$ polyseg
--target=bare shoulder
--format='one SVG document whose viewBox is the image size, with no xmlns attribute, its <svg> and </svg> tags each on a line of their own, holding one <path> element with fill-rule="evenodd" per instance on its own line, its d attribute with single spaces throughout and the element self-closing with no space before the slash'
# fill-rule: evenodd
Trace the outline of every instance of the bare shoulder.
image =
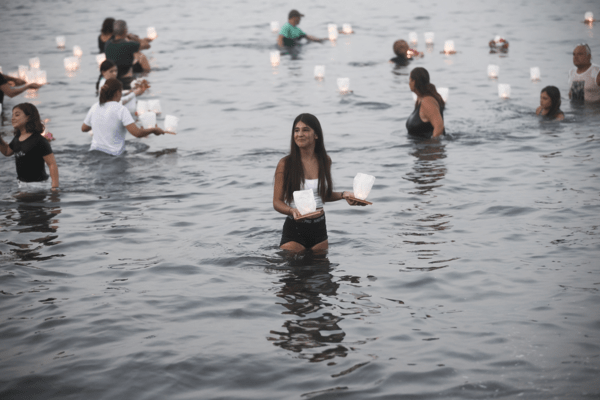
<svg viewBox="0 0 600 400">
<path fill-rule="evenodd" d="M 287 156 L 279 160 L 278 165 L 277 163 L 276 173 L 281 173 L 284 171 L 286 159 L 287 159 Z"/>
<path fill-rule="evenodd" d="M 430 96 L 427 96 L 423 98 L 421 102 L 422 106 L 427 107 L 439 108 L 439 105 L 437 101 L 434 97 Z"/>
</svg>

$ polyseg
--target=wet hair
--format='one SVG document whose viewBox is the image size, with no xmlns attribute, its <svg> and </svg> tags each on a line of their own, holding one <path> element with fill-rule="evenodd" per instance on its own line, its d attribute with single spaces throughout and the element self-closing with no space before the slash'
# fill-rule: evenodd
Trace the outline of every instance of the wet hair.
<svg viewBox="0 0 600 400">
<path fill-rule="evenodd" d="M 122 91 L 122 83 L 115 78 L 109 78 L 105 83 L 100 89 L 99 105 L 102 105 L 109 101 L 114 97 L 117 92 Z"/>
<path fill-rule="evenodd" d="M 432 96 L 438 103 L 441 111 L 443 111 L 445 107 L 445 103 L 441 96 L 437 91 L 435 85 L 430 83 L 430 77 L 428 72 L 425 68 L 417 67 L 412 70 L 410 74 L 410 79 L 414 80 L 414 88 L 417 94 L 422 97 L 427 96 Z"/>
<path fill-rule="evenodd" d="M 560 92 L 558 88 L 554 86 L 548 86 L 542 89 L 541 93 L 546 93 L 550 98 L 552 104 L 549 111 L 546 115 L 547 118 L 553 119 L 557 117 L 557 116 L 563 112 L 560 110 L 561 102 L 561 97 Z"/>
<path fill-rule="evenodd" d="M 294 121 L 292 126 L 291 139 L 290 154 L 284 158 L 283 185 L 284 199 L 289 205 L 293 200 L 293 192 L 301 189 L 301 187 L 305 180 L 300 149 L 294 139 L 294 130 L 298 122 L 302 122 L 311 128 L 316 135 L 314 152 L 319 164 L 318 181 L 318 187 L 317 192 L 324 202 L 331 198 L 333 185 L 331 175 L 331 161 L 325 149 L 323 133 L 319 120 L 313 115 L 308 113 L 304 113 L 297 116 Z"/>
<path fill-rule="evenodd" d="M 116 64 L 111 60 L 106 59 L 100 66 L 100 75 L 96 84 L 96 95 L 98 95 L 99 89 L 99 84 L 103 77 L 102 73 L 109 70 L 114 67 L 116 67 Z"/>
<path fill-rule="evenodd" d="M 110 17 L 105 19 L 102 25 L 101 32 L 103 34 L 112 34 L 113 32 L 113 27 L 115 20 L 114 18 L 110 18 Z"/>
<path fill-rule="evenodd" d="M 397 56 L 406 58 L 407 56 L 406 51 L 410 48 L 408 44 L 405 40 L 400 39 L 400 40 L 395 41 L 393 45 L 393 50 L 396 55 Z M 402 49 L 404 48 L 406 49 L 403 53 Z"/>
<path fill-rule="evenodd" d="M 127 29 L 127 23 L 123 20 L 116 20 L 114 23 L 113 28 L 113 32 L 115 36 L 122 36 L 125 32 Z"/>
<path fill-rule="evenodd" d="M 44 131 L 44 125 L 41 120 L 41 118 L 37 109 L 33 104 L 29 103 L 21 103 L 14 106 L 13 109 L 18 108 L 27 116 L 28 120 L 25 126 L 25 131 L 32 134 L 37 134 L 41 135 Z M 14 133 L 16 137 L 20 137 L 20 130 L 15 128 Z"/>
</svg>

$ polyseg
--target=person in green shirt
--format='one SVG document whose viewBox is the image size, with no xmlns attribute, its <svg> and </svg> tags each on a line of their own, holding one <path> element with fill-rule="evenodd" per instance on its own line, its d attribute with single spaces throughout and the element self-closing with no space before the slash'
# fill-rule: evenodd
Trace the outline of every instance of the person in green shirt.
<svg viewBox="0 0 600 400">
<path fill-rule="evenodd" d="M 326 39 L 320 39 L 305 33 L 299 28 L 297 26 L 304 15 L 296 10 L 290 10 L 288 17 L 288 21 L 280 30 L 277 42 L 278 46 L 282 49 L 288 47 L 288 48 L 296 46 L 301 39 L 305 38 L 310 41 L 321 42 Z"/>
</svg>

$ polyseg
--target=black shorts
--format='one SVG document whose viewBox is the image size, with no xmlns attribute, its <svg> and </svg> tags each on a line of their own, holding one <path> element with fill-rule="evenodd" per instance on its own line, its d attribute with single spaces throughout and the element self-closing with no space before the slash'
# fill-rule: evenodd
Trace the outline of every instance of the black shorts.
<svg viewBox="0 0 600 400">
<path fill-rule="evenodd" d="M 289 242 L 296 242 L 308 249 L 328 239 L 325 216 L 324 214 L 316 219 L 306 219 L 298 221 L 294 220 L 293 217 L 289 216 L 284 223 L 282 236 L 280 246 L 281 246 Z"/>
</svg>

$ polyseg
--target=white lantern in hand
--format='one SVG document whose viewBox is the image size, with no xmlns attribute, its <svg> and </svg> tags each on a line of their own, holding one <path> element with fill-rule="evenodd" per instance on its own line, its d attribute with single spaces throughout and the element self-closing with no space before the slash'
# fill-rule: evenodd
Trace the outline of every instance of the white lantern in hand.
<svg viewBox="0 0 600 400">
<path fill-rule="evenodd" d="M 499 71 L 499 66 L 490 64 L 488 67 L 487 72 L 488 70 L 488 77 L 494 79 L 495 79 L 498 77 Z"/>
<path fill-rule="evenodd" d="M 137 100 L 136 108 L 136 112 L 138 116 L 140 116 L 147 112 L 149 108 L 148 107 L 148 102 L 144 100 Z"/>
<path fill-rule="evenodd" d="M 314 74 L 315 78 L 320 80 L 324 79 L 325 71 L 325 66 L 323 65 L 316 65 L 314 69 Z"/>
<path fill-rule="evenodd" d="M 328 34 L 329 40 L 333 41 L 337 40 L 338 36 L 338 29 L 336 24 L 328 24 Z"/>
<path fill-rule="evenodd" d="M 79 66 L 79 59 L 76 57 L 68 57 L 64 59 L 64 65 L 66 70 L 71 72 L 76 70 Z"/>
<path fill-rule="evenodd" d="M 81 58 L 83 54 L 82 49 L 81 50 L 80 46 L 75 45 L 73 48 L 73 55 L 76 57 Z"/>
<path fill-rule="evenodd" d="M 151 40 L 153 40 L 157 38 L 157 32 L 155 28 L 153 27 L 148 27 L 147 30 L 147 38 Z"/>
<path fill-rule="evenodd" d="M 46 84 L 47 82 L 47 75 L 46 71 L 42 70 L 37 70 L 36 72 L 35 83 L 42 85 Z"/>
<path fill-rule="evenodd" d="M 99 66 L 106 60 L 106 55 L 103 53 L 101 53 L 96 56 L 96 60 Z"/>
<path fill-rule="evenodd" d="M 272 21 L 270 24 L 271 31 L 274 33 L 278 33 L 279 31 L 279 22 L 277 21 Z"/>
<path fill-rule="evenodd" d="M 354 197 L 361 200 L 365 200 L 369 194 L 376 178 L 373 176 L 361 173 L 357 173 L 354 179 L 353 183 L 353 187 Z"/>
<path fill-rule="evenodd" d="M 272 66 L 278 66 L 280 63 L 280 52 L 278 51 L 271 51 L 270 54 L 270 59 Z"/>
<path fill-rule="evenodd" d="M 161 108 L 160 101 L 157 99 L 151 99 L 153 100 L 148 100 L 147 105 L 148 110 L 153 112 L 157 114 L 160 114 L 161 112 Z"/>
<path fill-rule="evenodd" d="M 441 87 L 437 89 L 438 92 L 442 98 L 444 102 L 447 102 L 448 97 L 449 93 L 449 88 Z"/>
<path fill-rule="evenodd" d="M 345 94 L 349 92 L 350 83 L 350 79 L 348 78 L 337 78 L 337 83 L 339 91 L 343 94 Z"/>
<path fill-rule="evenodd" d="M 22 79 L 23 80 L 27 80 L 27 72 L 29 71 L 29 67 L 27 66 L 20 65 L 18 68 L 18 78 Z"/>
<path fill-rule="evenodd" d="M 37 57 L 33 57 L 35 58 L 30 58 L 29 61 L 30 68 L 34 69 L 39 68 L 40 68 L 40 59 Z"/>
<path fill-rule="evenodd" d="M 66 44 L 66 40 L 64 36 L 57 36 L 55 40 L 56 40 L 57 48 L 64 48 Z"/>
<path fill-rule="evenodd" d="M 409 43 L 413 44 L 411 45 L 416 45 L 418 42 L 418 36 L 416 32 L 410 32 L 409 35 Z"/>
<path fill-rule="evenodd" d="M 305 189 L 307 190 L 294 191 L 293 195 L 295 206 L 302 215 L 317 211 L 316 210 L 316 199 L 315 201 L 314 193 L 312 189 Z"/>
<path fill-rule="evenodd" d="M 508 84 L 498 84 L 498 93 L 500 98 L 506 99 L 510 97 L 510 85 Z"/>
<path fill-rule="evenodd" d="M 156 125 L 156 114 L 151 111 L 147 111 L 140 116 L 139 115 L 139 120 L 141 121 L 143 128 L 147 129 L 154 128 Z"/>
<path fill-rule="evenodd" d="M 539 81 L 541 76 L 540 68 L 538 67 L 531 67 L 530 70 L 530 76 L 532 81 Z"/>
<path fill-rule="evenodd" d="M 353 32 L 351 24 L 347 23 L 344 23 L 342 26 L 342 32 L 345 34 L 352 34 Z"/>
<path fill-rule="evenodd" d="M 425 32 L 424 34 L 425 42 L 428 46 L 429 45 L 433 44 L 435 36 L 434 32 Z"/>
<path fill-rule="evenodd" d="M 166 132 L 173 133 L 173 134 L 177 133 L 179 118 L 176 117 L 171 115 L 166 115 L 164 123 L 164 131 Z"/>
</svg>

